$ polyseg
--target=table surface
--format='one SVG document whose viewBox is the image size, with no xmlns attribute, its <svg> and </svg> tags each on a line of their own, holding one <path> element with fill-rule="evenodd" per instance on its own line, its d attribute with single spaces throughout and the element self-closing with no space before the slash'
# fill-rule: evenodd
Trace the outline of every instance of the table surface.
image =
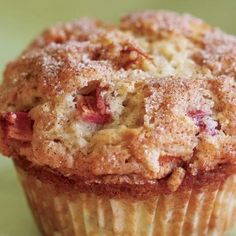
<svg viewBox="0 0 236 236">
<path fill-rule="evenodd" d="M 235 18 L 236 0 L 138 0 L 140 1 L 132 0 L 118 1 L 104 0 L 88 0 L 84 1 L 72 0 L 43 0 L 39 1 L 25 0 L 18 1 L 10 0 L 0 0 L 0 79 L 6 63 L 18 55 L 32 39 L 36 35 L 44 28 L 48 25 L 54 24 L 56 22 L 65 21 L 83 16 L 90 16 L 94 18 L 98 18 L 113 22 L 117 22 L 120 16 L 132 11 L 147 9 L 168 9 L 180 12 L 189 12 L 203 19 L 212 24 L 220 27 L 227 32 L 236 34 L 236 23 Z M 33 222 L 21 189 L 17 182 L 16 176 L 10 160 L 4 159 L 0 157 L 0 236 L 37 236 L 39 234 Z"/>
</svg>

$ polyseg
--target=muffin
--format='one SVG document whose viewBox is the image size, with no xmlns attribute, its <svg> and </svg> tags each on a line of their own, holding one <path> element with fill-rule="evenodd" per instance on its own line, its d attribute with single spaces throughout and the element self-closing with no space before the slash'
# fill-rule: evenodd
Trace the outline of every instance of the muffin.
<svg viewBox="0 0 236 236">
<path fill-rule="evenodd" d="M 192 16 L 163 11 L 145 11 L 130 14 L 122 18 L 121 23 L 117 26 L 86 18 L 48 28 L 32 42 L 18 58 L 7 65 L 0 91 L 0 112 L 1 116 L 0 149 L 3 154 L 12 158 L 36 222 L 43 235 L 49 236 L 116 235 L 168 235 L 224 235 L 233 225 L 236 219 L 236 74 L 236 39 Z"/>
</svg>

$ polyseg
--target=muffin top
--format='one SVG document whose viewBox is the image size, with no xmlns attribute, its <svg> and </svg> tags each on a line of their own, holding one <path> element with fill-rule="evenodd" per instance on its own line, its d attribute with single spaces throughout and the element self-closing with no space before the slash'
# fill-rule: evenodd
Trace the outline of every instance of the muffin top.
<svg viewBox="0 0 236 236">
<path fill-rule="evenodd" d="M 115 183 L 125 181 L 154 180 L 161 179 L 172 174 L 172 183 L 179 183 L 187 171 L 192 175 L 216 169 L 223 165 L 234 165 L 236 160 L 236 38 L 228 35 L 196 18 L 165 11 L 145 11 L 130 14 L 122 18 L 120 25 L 116 26 L 89 19 L 82 19 L 48 28 L 32 42 L 26 50 L 15 60 L 8 64 L 4 73 L 4 79 L 0 88 L 0 110 L 1 116 L 0 149 L 3 154 L 19 160 L 26 159 L 34 165 L 50 168 L 65 176 L 76 175 L 86 179 L 95 179 L 101 177 L 108 182 Z"/>
</svg>

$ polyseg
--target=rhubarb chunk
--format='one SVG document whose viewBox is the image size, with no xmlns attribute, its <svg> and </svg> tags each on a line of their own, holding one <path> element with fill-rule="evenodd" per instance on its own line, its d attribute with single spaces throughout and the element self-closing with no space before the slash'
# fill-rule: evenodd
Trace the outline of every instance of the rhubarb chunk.
<svg viewBox="0 0 236 236">
<path fill-rule="evenodd" d="M 79 97 L 77 103 L 77 108 L 80 114 L 83 121 L 102 125 L 107 123 L 111 121 L 111 114 L 109 110 L 109 106 L 106 103 L 104 99 L 101 95 L 103 88 L 99 87 L 97 87 L 95 91 L 92 92 L 87 95 Z"/>
<path fill-rule="evenodd" d="M 24 112 L 8 112 L 4 114 L 3 114 L 1 118 L 0 124 L 6 138 L 8 139 L 12 139 L 20 141 L 27 142 L 32 140 L 32 129 L 33 123 L 32 119 L 28 116 L 28 113 Z"/>
<path fill-rule="evenodd" d="M 218 123 L 209 116 L 205 111 L 199 110 L 192 110 L 194 111 L 190 111 L 188 114 L 193 120 L 196 126 L 197 125 L 199 127 L 199 131 L 201 132 L 205 132 L 213 136 L 216 135 L 217 131 L 216 127 L 218 126 Z"/>
</svg>

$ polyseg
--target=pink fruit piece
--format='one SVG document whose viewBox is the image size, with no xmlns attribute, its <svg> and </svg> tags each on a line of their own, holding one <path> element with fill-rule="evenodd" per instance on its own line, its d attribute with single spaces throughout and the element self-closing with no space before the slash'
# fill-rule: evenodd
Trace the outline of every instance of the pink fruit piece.
<svg viewBox="0 0 236 236">
<path fill-rule="evenodd" d="M 210 114 L 204 111 L 200 110 L 191 110 L 193 111 L 189 111 L 188 114 L 194 120 L 195 126 L 196 124 L 199 128 L 200 133 L 201 132 L 205 132 L 213 136 L 216 135 L 217 132 L 216 131 L 217 122 L 213 120 L 210 116 Z"/>
<path fill-rule="evenodd" d="M 87 95 L 83 96 L 80 97 L 77 102 L 77 107 L 83 121 L 88 122 L 102 125 L 107 123 L 111 121 L 111 114 L 109 110 L 109 108 L 101 94 L 104 88 L 98 87 L 97 87 L 95 91 L 92 92 Z"/>
<path fill-rule="evenodd" d="M 6 138 L 8 139 L 12 139 L 20 141 L 27 142 L 32 140 L 33 121 L 32 120 L 29 116 L 27 112 L 8 112 L 3 114 L 0 120 L 0 124 Z"/>
</svg>

